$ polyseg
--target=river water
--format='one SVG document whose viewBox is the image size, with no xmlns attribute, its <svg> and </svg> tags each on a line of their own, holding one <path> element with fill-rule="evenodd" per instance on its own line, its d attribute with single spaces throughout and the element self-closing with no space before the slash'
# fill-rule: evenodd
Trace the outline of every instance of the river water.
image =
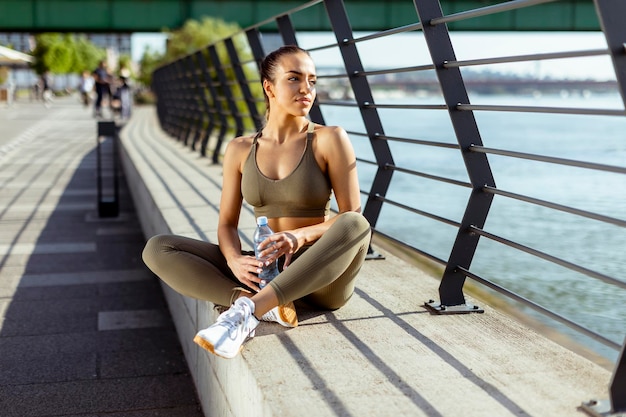
<svg viewBox="0 0 626 417">
<path fill-rule="evenodd" d="M 626 332 L 626 291 L 482 237 L 471 268 L 475 273 L 542 305 L 622 345 Z M 489 232 L 626 282 L 626 229 L 601 222 L 501 197 L 495 196 L 485 228 Z M 626 117 L 565 115 L 510 112 L 474 112 L 484 146 L 617 166 L 626 168 Z M 488 155 L 497 188 L 626 220 L 626 175 L 492 155 Z M 470 190 L 466 188 L 406 174 L 395 171 L 387 197 L 412 207 L 458 222 L 462 219 Z M 447 261 L 457 231 L 455 227 L 385 204 L 375 229 Z M 457 143 L 446 110 L 397 110 L 381 109 L 379 112 L 386 135 L 440 142 Z M 396 166 L 469 182 L 459 150 L 389 141 Z M 491 104 L 624 109 L 619 94 L 578 93 L 547 96 L 470 96 L 472 104 Z M 349 131 L 365 132 L 358 109 L 325 105 L 322 110 L 327 125 L 340 125 Z M 528 313 L 609 359 L 616 360 L 618 352 L 529 310 Z M 374 160 L 369 140 L 353 134 L 351 138 L 359 158 Z M 376 104 L 409 102 L 423 104 L 443 102 L 436 98 L 381 97 L 376 99 Z M 375 168 L 368 164 L 358 163 L 360 181 L 363 191 L 371 188 Z"/>
</svg>

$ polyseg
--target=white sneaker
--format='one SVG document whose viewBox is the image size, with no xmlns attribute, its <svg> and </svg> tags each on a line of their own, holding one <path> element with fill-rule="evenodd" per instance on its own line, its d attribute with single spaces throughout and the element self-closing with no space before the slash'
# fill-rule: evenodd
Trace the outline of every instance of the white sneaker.
<svg viewBox="0 0 626 417">
<path fill-rule="evenodd" d="M 261 318 L 262 321 L 271 322 L 275 322 L 285 327 L 297 327 L 298 321 L 297 314 L 293 302 L 290 302 L 284 305 L 275 307 L 264 314 Z"/>
<path fill-rule="evenodd" d="M 214 354 L 228 359 L 233 358 L 238 354 L 245 340 L 254 336 L 255 330 L 259 323 L 254 314 L 255 305 L 249 298 L 241 297 L 236 300 L 228 310 L 218 316 L 217 321 L 211 326 L 198 332 L 194 339 L 194 342 Z"/>
</svg>

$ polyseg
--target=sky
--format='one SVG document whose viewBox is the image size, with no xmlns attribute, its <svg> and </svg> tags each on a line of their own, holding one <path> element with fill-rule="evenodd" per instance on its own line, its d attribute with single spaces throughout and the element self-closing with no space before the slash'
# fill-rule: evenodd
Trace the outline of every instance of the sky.
<svg viewBox="0 0 626 417">
<path fill-rule="evenodd" d="M 465 32 L 452 33 L 451 37 L 457 60 L 463 60 L 492 57 L 501 57 L 546 52 L 606 49 L 606 42 L 602 32 Z M 429 53 L 421 33 L 403 33 L 371 41 L 356 43 L 365 69 L 412 66 L 430 63 Z M 616 79 L 609 55 L 586 58 L 574 58 L 494 65 L 487 67 L 491 70 L 522 75 L 530 75 L 540 78 L 564 78 L 608 80 Z M 133 59 L 139 62 L 146 46 L 154 51 L 161 52 L 165 49 L 165 35 L 160 33 L 132 34 Z M 336 42 L 332 33 L 309 32 L 298 35 L 300 46 L 308 48 L 326 45 Z M 341 61 L 336 47 L 330 50 L 313 52 L 312 56 L 317 66 L 336 66 Z M 355 38 L 362 37 L 365 33 L 355 33 Z M 476 66 L 476 70 L 486 66 Z"/>
</svg>

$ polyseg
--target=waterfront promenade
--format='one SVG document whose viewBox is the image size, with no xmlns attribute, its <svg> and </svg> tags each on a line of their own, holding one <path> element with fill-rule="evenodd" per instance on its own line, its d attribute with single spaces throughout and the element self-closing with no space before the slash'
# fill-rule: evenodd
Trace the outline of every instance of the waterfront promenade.
<svg viewBox="0 0 626 417">
<path fill-rule="evenodd" d="M 75 100 L 65 99 L 46 110 L 39 103 L 22 103 L 19 108 L 0 109 L 1 134 L 0 152 L 2 268 L 0 272 L 0 416 L 199 416 L 198 401 L 207 416 L 342 416 L 375 417 L 398 416 L 585 416 L 577 407 L 584 401 L 607 398 L 611 372 L 550 340 L 480 301 L 486 313 L 451 316 L 432 316 L 421 306 L 425 300 L 437 298 L 437 280 L 378 245 L 386 259 L 365 262 L 354 297 L 346 307 L 332 313 L 299 309 L 300 327 L 287 330 L 275 324 L 264 323 L 239 357 L 229 360 L 214 357 L 190 342 L 194 333 L 217 315 L 210 304 L 181 297 L 164 287 L 171 319 L 158 282 L 143 265 L 139 256 L 146 236 L 167 231 L 215 241 L 222 169 L 161 132 L 153 107 L 137 108 L 122 132 L 121 151 L 125 167 L 119 219 L 100 219 L 96 209 L 95 120 Z M 245 246 L 250 243 L 253 226 L 253 214 L 248 208 L 243 212 L 241 234 Z"/>
<path fill-rule="evenodd" d="M 9 108 L 0 102 L 0 417 L 56 416 L 197 417 L 202 415 L 191 378 L 158 282 L 141 262 L 140 255 L 144 240 L 126 184 L 122 176 L 119 218 L 98 218 L 96 186 L 96 122 L 75 98 L 56 99 L 49 109 L 38 102 L 19 101 Z"/>
</svg>

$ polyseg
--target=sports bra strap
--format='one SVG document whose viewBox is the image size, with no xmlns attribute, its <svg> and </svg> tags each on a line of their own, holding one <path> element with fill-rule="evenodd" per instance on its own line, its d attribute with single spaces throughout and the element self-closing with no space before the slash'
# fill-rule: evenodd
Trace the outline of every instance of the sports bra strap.
<svg viewBox="0 0 626 417">
<path fill-rule="evenodd" d="M 309 121 L 309 123 L 307 133 L 307 140 L 310 141 L 313 139 L 313 134 L 315 126 L 315 124 L 311 121 Z"/>
<path fill-rule="evenodd" d="M 259 130 L 255 136 L 254 135 L 253 141 L 253 145 L 256 145 L 258 139 L 262 134 L 262 130 L 260 130 L 260 132 Z"/>
</svg>

